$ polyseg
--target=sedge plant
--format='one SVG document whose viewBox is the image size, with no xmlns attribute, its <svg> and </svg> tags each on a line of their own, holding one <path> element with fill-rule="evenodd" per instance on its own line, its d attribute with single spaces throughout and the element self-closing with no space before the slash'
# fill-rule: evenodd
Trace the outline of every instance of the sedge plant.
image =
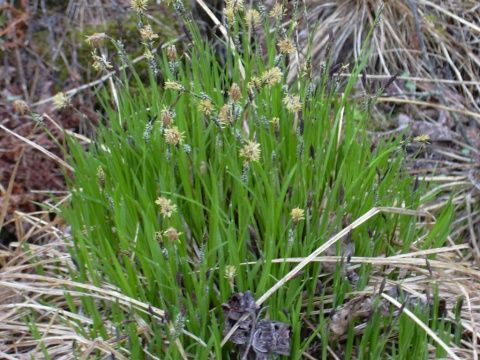
<svg viewBox="0 0 480 360">
<path fill-rule="evenodd" d="M 115 92 L 104 90 L 100 96 L 104 120 L 88 148 L 71 137 L 67 147 L 74 173 L 68 180 L 72 195 L 62 214 L 72 229 L 71 253 L 77 267 L 70 271 L 77 281 L 108 288 L 150 306 L 144 310 L 84 294 L 81 304 L 66 299 L 72 311 L 81 311 L 93 320 L 90 326 L 79 326 L 82 336 L 93 338 L 120 337 L 117 350 L 129 359 L 240 358 L 244 355 L 231 341 L 224 345 L 222 304 L 234 293 L 250 291 L 257 300 L 300 261 L 357 218 L 375 207 L 396 207 L 415 210 L 419 207 L 422 190 L 403 168 L 408 140 L 403 137 L 374 139 L 366 132 L 371 114 L 350 96 L 364 63 L 368 60 L 367 40 L 363 60 L 352 67 L 353 75 L 346 81 L 335 75 L 330 63 L 312 64 L 308 61 L 309 50 L 297 49 L 295 22 L 281 25 L 282 8 L 275 13 L 229 5 L 226 9 L 225 33 L 217 47 L 201 36 L 195 24 L 176 1 L 176 7 L 188 35 L 182 44 L 167 46 L 155 54 L 154 37 L 143 8 L 137 9 L 149 67 L 149 74 L 140 74 L 116 41 L 120 71 L 111 79 Z M 424 249 L 442 246 L 448 231 L 449 215 L 447 211 L 429 231 L 416 226 L 418 218 L 399 214 L 382 214 L 371 218 L 329 249 L 327 254 L 344 258 L 329 268 L 320 262 L 310 263 L 266 300 L 263 316 L 291 325 L 290 358 L 299 359 L 306 353 L 326 360 L 332 350 L 345 357 L 406 359 L 412 352 L 416 358 L 427 358 L 433 343 L 410 319 L 392 308 L 384 316 L 376 313 L 364 321 L 360 337 L 353 321 L 344 335 L 334 338 L 329 331 L 330 314 L 356 293 L 371 292 L 374 266 L 365 262 L 355 267 L 354 276 L 346 276 L 345 264 L 350 256 L 371 257 L 398 255 L 410 251 L 413 243 L 428 231 L 427 241 L 414 246 Z M 435 320 L 445 342 L 453 341 L 442 319 Z M 400 278 L 400 271 L 390 271 L 385 277 L 390 285 Z M 286 82 L 291 66 L 298 66 L 294 82 Z M 428 325 L 430 319 L 426 309 L 414 308 Z M 406 301 L 406 295 L 400 292 L 397 297 Z"/>
</svg>

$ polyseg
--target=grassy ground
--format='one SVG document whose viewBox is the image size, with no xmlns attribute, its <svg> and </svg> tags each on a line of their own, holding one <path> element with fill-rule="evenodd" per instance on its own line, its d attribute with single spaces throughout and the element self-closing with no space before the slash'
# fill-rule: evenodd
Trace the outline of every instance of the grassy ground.
<svg viewBox="0 0 480 360">
<path fill-rule="evenodd" d="M 296 58 L 295 22 L 283 26 L 275 14 L 258 14 L 237 9 L 231 4 L 232 18 L 227 17 L 222 53 L 201 37 L 188 14 L 176 9 L 190 40 L 182 50 L 169 46 L 149 60 L 149 76 L 143 78 L 118 47 L 117 57 L 103 58 L 102 46 L 97 46 L 96 66 L 108 72 L 111 62 L 122 68 L 112 79 L 110 89 L 101 95 L 104 119 L 93 140 L 67 134 L 71 194 L 56 207 L 68 225 L 68 235 L 48 226 L 49 236 L 59 239 L 42 248 L 19 243 L 17 255 L 7 254 L 1 278 L 5 300 L 4 354 L 32 353 L 48 358 L 75 356 L 86 358 L 239 358 L 283 355 L 292 358 L 467 358 L 476 355 L 476 310 L 479 272 L 458 256 L 469 246 L 454 243 L 449 235 L 456 201 L 448 200 L 427 211 L 439 195 L 408 172 L 407 161 L 425 152 L 427 138 L 398 133 L 380 137 L 370 135 L 371 104 L 382 90 L 358 101 L 351 93 L 370 54 L 370 42 L 365 40 L 362 58 L 349 70 L 349 78 L 333 73 L 327 61 L 318 77 L 305 61 L 301 75 L 287 84 L 288 65 Z M 148 57 L 155 41 L 140 6 L 137 10 Z M 29 336 L 21 343 L 12 339 L 12 327 Z M 30 302 L 19 299 L 18 290 L 32 294 Z M 57 106 L 68 107 L 67 101 L 57 101 Z"/>
</svg>

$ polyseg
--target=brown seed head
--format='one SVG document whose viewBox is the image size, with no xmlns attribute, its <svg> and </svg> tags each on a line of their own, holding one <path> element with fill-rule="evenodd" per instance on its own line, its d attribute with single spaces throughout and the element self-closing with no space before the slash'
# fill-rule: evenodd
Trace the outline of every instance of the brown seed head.
<svg viewBox="0 0 480 360">
<path fill-rule="evenodd" d="M 182 235 L 182 233 L 177 231 L 175 228 L 171 227 L 169 227 L 165 232 L 164 230 L 163 235 L 171 242 L 177 242 L 179 239 L 180 235 Z"/>
<path fill-rule="evenodd" d="M 199 102 L 198 107 L 199 112 L 200 112 L 206 116 L 209 116 L 212 112 L 214 108 L 214 106 L 210 99 L 206 98 L 207 99 L 203 99 Z"/>
<path fill-rule="evenodd" d="M 287 55 L 295 52 L 296 50 L 296 48 L 294 44 L 294 42 L 287 38 L 283 38 L 285 39 L 280 40 L 277 45 L 281 54 Z"/>
<path fill-rule="evenodd" d="M 283 74 L 279 67 L 273 67 L 263 73 L 261 79 L 263 83 L 269 85 L 267 86 L 272 86 L 277 84 L 281 82 Z"/>
<path fill-rule="evenodd" d="M 300 101 L 300 97 L 297 95 L 292 95 L 288 94 L 284 97 L 283 102 L 285 106 L 286 106 L 287 110 L 293 113 L 295 113 L 301 110 L 302 106 L 301 102 Z"/>
<path fill-rule="evenodd" d="M 242 97 L 242 93 L 240 88 L 238 84 L 237 83 L 233 83 L 229 91 L 229 95 L 231 100 L 235 102 L 239 101 Z"/>
<path fill-rule="evenodd" d="M 167 46 L 166 51 L 167 57 L 169 61 L 176 61 L 178 57 L 177 50 L 176 51 L 176 47 L 174 44 Z"/>
<path fill-rule="evenodd" d="M 140 34 L 142 38 L 143 41 L 151 41 L 158 38 L 159 36 L 155 33 L 154 33 L 152 28 L 150 24 L 148 24 L 143 27 L 143 28 L 140 29 Z"/>
<path fill-rule="evenodd" d="M 168 144 L 169 144 L 174 146 L 182 144 L 184 139 L 184 133 L 179 131 L 177 127 L 173 127 L 165 129 L 165 134 L 164 132 L 165 140 Z"/>
<path fill-rule="evenodd" d="M 100 47 L 105 41 L 108 37 L 106 34 L 107 33 L 94 33 L 94 34 L 87 36 L 86 35 L 86 40 L 87 44 L 93 47 Z"/>
<path fill-rule="evenodd" d="M 28 105 L 25 101 L 16 99 L 18 100 L 15 100 L 12 105 L 15 112 L 20 115 L 25 115 L 28 111 L 29 113 L 30 109 Z"/>
<path fill-rule="evenodd" d="M 171 125 L 174 119 L 175 115 L 175 113 L 167 107 L 165 107 L 161 110 L 160 117 L 163 127 L 167 128 L 168 127 Z"/>
</svg>

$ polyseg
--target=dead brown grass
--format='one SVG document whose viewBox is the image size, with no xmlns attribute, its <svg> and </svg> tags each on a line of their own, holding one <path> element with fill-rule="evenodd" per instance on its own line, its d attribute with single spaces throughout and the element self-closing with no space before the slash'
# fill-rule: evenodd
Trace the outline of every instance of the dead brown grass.
<svg viewBox="0 0 480 360">
<path fill-rule="evenodd" d="M 478 43 L 480 35 L 480 7 L 477 1 L 469 0 L 414 1 L 410 0 L 389 1 L 384 3 L 378 0 L 339 0 L 335 1 L 311 0 L 305 2 L 308 15 L 299 28 L 298 37 L 300 42 L 307 40 L 308 29 L 314 29 L 312 64 L 317 67 L 324 61 L 329 42 L 329 34 L 333 34 L 331 54 L 335 63 L 346 63 L 360 56 L 365 37 L 371 27 L 378 21 L 377 29 L 373 35 L 372 43 L 374 50 L 366 71 L 370 74 L 391 76 L 397 74 L 413 78 L 416 89 L 413 93 L 397 81 L 390 90 L 400 96 L 411 98 L 423 97 L 432 98 L 441 103 L 478 111 L 480 107 L 479 99 L 480 89 L 480 54 Z M 300 61 L 308 54 L 301 52 Z M 451 82 L 431 82 L 438 79 Z M 295 61 L 291 69 L 297 69 Z"/>
</svg>

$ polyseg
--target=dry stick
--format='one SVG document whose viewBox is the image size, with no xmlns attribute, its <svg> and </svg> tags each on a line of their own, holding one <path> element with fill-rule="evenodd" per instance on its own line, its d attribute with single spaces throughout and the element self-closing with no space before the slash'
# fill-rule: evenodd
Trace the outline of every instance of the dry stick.
<svg viewBox="0 0 480 360">
<path fill-rule="evenodd" d="M 62 127 L 52 118 L 47 114 L 43 112 L 42 117 L 45 118 L 51 122 L 56 128 L 62 132 L 64 132 L 69 135 L 78 139 L 79 140 L 89 144 L 93 141 L 92 140 L 80 134 L 78 134 Z"/>
<path fill-rule="evenodd" d="M 378 97 L 376 101 L 383 102 L 402 103 L 407 104 L 411 104 L 425 106 L 442 110 L 459 113 L 468 116 L 475 118 L 480 125 L 480 114 L 471 111 L 459 109 L 454 108 L 442 105 L 429 102 L 408 99 L 393 97 Z"/>
<path fill-rule="evenodd" d="M 411 0 L 407 0 L 407 2 L 410 8 L 413 15 L 416 34 L 420 47 L 421 52 L 425 62 L 427 63 L 429 69 L 431 74 L 434 75 L 432 63 L 431 62 L 426 49 L 424 37 L 422 32 L 418 14 L 417 4 Z"/>
<path fill-rule="evenodd" d="M 418 267 L 422 268 L 426 266 L 425 259 L 417 258 L 410 259 L 399 257 L 387 257 L 369 258 L 353 257 L 349 259 L 350 264 L 368 264 L 374 266 L 389 266 L 401 268 Z M 429 260 L 430 267 L 436 269 L 443 269 L 455 271 L 464 274 L 480 279 L 480 272 L 460 264 L 435 260 Z M 320 263 L 341 263 L 344 257 L 338 256 L 321 256 L 313 258 L 311 262 Z M 273 259 L 271 264 L 300 263 L 306 258 L 281 258 L 279 259 Z M 469 249 L 468 244 L 457 248 L 451 247 L 450 251 L 461 249 Z M 247 263 L 240 263 L 241 266 L 255 265 L 259 262 L 249 262 Z M 437 252 L 433 251 L 429 252 L 425 250 L 425 254 L 436 254 Z"/>
<path fill-rule="evenodd" d="M 429 214 L 423 211 L 417 211 L 400 208 L 388 207 L 379 207 L 377 208 L 373 208 L 360 217 L 355 221 L 335 235 L 304 259 L 288 273 L 260 297 L 256 303 L 258 307 L 262 304 L 274 293 L 286 283 L 297 275 L 305 266 L 314 261 L 316 257 L 328 248 L 351 232 L 354 229 L 358 227 L 373 217 L 380 213 L 388 213 L 415 216 L 430 216 Z M 238 328 L 240 322 L 245 320 L 247 316 L 242 316 L 227 334 L 222 341 L 221 346 L 224 346 L 229 339 Z"/>
<path fill-rule="evenodd" d="M 102 83 L 107 80 L 115 74 L 115 71 L 111 71 L 100 78 L 96 80 L 67 91 L 66 90 L 65 95 L 70 96 L 72 96 L 81 91 Z M 50 102 L 51 100 L 52 102 L 54 97 L 48 97 L 50 98 L 43 99 L 36 102 L 29 106 L 34 107 Z M 142 56 L 138 57 L 131 62 L 134 63 L 138 62 L 144 58 L 143 54 Z M 122 68 L 122 69 L 126 67 L 127 66 L 123 67 Z"/>
<path fill-rule="evenodd" d="M 463 81 L 455 80 L 444 79 L 428 78 L 418 77 L 402 76 L 398 76 L 396 80 L 402 80 L 416 82 L 438 83 L 442 84 L 461 85 L 461 84 L 466 85 L 480 85 L 480 81 L 471 81 L 461 80 Z M 389 79 L 392 77 L 390 75 L 372 74 L 367 74 L 364 76 L 368 79 L 380 80 Z M 342 73 L 337 76 L 346 77 L 351 77 L 353 73 Z"/>
<path fill-rule="evenodd" d="M 50 332 L 51 327 L 53 326 L 54 322 L 57 318 L 59 314 L 59 310 L 55 310 L 55 311 L 48 324 L 47 327 L 43 333 L 41 339 L 40 338 L 36 346 L 31 352 L 33 352 L 33 354 L 37 354 L 44 343 L 44 341 L 49 334 Z"/>
<path fill-rule="evenodd" d="M 76 138 L 81 141 L 82 141 L 87 144 L 91 144 L 92 140 L 85 136 L 80 134 L 78 134 L 67 129 L 62 128 L 57 122 L 47 114 L 43 112 L 42 117 L 43 117 L 50 121 L 56 128 L 68 135 Z M 101 144 L 100 145 L 100 149 L 109 153 L 110 151 L 105 145 Z"/>
<path fill-rule="evenodd" d="M 470 316 L 470 320 L 472 325 L 472 329 L 476 329 L 477 328 L 475 320 L 475 317 L 473 316 L 472 309 L 471 300 L 467 290 L 460 284 L 458 284 L 458 285 L 462 292 L 466 300 L 468 309 L 468 312 Z M 477 331 L 473 330 L 472 333 L 472 343 L 474 344 L 478 344 L 477 339 L 478 339 L 477 335 Z M 474 359 L 478 359 L 478 351 L 477 346 L 473 346 Z"/>
<path fill-rule="evenodd" d="M 23 141 L 27 144 L 38 150 L 49 157 L 54 160 L 67 169 L 73 172 L 74 172 L 74 169 L 68 164 L 66 162 L 56 155 L 47 150 L 43 147 L 24 137 L 12 131 L 4 126 L 0 124 L 0 128 L 12 135 Z"/>
<path fill-rule="evenodd" d="M 423 322 L 413 313 L 409 310 L 403 307 L 403 312 L 409 317 L 425 331 L 430 337 L 448 353 L 451 358 L 456 360 L 460 360 L 460 359 L 445 342 L 438 337 L 438 335 Z M 402 308 L 402 304 L 395 299 L 384 293 L 382 293 L 381 296 L 388 301 L 398 308 Z"/>
</svg>

